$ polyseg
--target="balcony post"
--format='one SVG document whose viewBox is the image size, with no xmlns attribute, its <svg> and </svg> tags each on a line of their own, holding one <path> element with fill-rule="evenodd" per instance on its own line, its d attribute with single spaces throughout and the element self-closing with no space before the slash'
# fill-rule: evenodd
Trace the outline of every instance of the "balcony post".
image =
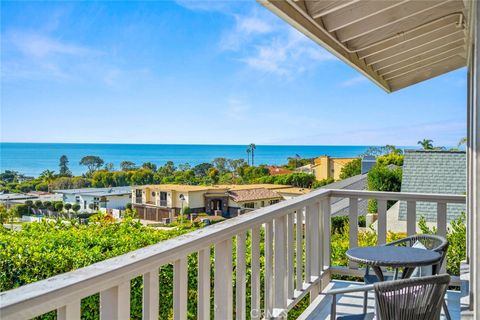
<svg viewBox="0 0 480 320">
<path fill-rule="evenodd" d="M 480 51 L 477 49 L 480 42 L 480 32 L 479 27 L 480 15 L 480 11 L 476 2 L 474 2 L 473 6 L 475 14 L 474 21 L 474 38 L 475 36 L 474 46 L 475 54 L 473 55 L 474 79 L 475 83 L 473 97 L 474 101 L 473 106 L 472 125 L 473 133 L 471 149 L 473 158 L 472 187 L 472 215 L 473 219 L 472 230 L 480 231 L 480 208 L 479 204 L 480 194 L 480 112 L 478 92 L 479 92 L 480 75 L 478 63 L 480 59 Z M 473 252 L 472 259 L 473 269 L 470 275 L 473 286 L 473 306 L 474 318 L 480 318 L 480 278 L 476 273 L 480 268 L 480 238 L 477 233 L 472 232 L 473 248 Z"/>
</svg>

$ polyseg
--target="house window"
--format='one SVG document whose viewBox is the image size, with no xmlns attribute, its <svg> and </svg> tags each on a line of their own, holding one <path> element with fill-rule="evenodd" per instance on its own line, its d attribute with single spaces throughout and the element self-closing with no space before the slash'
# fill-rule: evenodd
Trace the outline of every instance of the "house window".
<svg viewBox="0 0 480 320">
<path fill-rule="evenodd" d="M 75 198 L 75 202 L 78 204 L 80 204 L 80 196 L 76 196 Z"/>
<path fill-rule="evenodd" d="M 244 208 L 248 208 L 253 209 L 255 208 L 255 206 L 254 202 L 248 202 L 250 203 L 245 203 L 244 206 Z"/>
<path fill-rule="evenodd" d="M 270 200 L 270 205 L 272 205 L 280 202 L 278 201 L 280 200 L 276 199 L 274 200 Z"/>
<path fill-rule="evenodd" d="M 166 207 L 167 205 L 167 192 L 160 192 L 160 206 L 162 206 Z"/>
<path fill-rule="evenodd" d="M 135 192 L 135 202 L 139 204 L 142 203 L 142 190 L 140 189 L 136 189 Z"/>
<path fill-rule="evenodd" d="M 155 192 L 153 192 L 151 193 L 152 197 L 155 197 Z"/>
<path fill-rule="evenodd" d="M 265 201 L 261 201 L 261 207 L 264 207 L 265 205 Z"/>
</svg>

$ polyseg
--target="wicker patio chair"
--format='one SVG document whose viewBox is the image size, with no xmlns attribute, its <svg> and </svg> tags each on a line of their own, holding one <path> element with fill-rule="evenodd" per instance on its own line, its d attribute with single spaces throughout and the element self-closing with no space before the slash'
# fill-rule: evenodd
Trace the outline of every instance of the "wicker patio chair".
<svg viewBox="0 0 480 320">
<path fill-rule="evenodd" d="M 446 239 L 440 236 L 428 234 L 417 234 L 419 235 L 414 235 L 404 238 L 385 244 L 387 246 L 407 246 L 412 247 L 417 241 L 423 244 L 427 250 L 431 250 L 437 252 L 441 255 L 441 259 L 438 264 L 432 266 L 432 275 L 435 275 L 439 273 L 441 266 L 446 256 L 449 243 Z M 379 281 L 376 275 L 370 273 L 369 267 L 367 265 L 364 277 L 365 284 L 372 284 Z M 385 280 L 397 280 L 399 271 L 397 267 L 394 271 L 394 276 L 385 276 Z M 363 311 L 366 313 L 368 301 L 368 290 L 364 294 Z M 451 320 L 445 300 L 443 306 L 447 320 Z M 407 279 L 411 275 L 406 275 Z"/>
<path fill-rule="evenodd" d="M 358 319 L 399 320 L 435 320 L 440 318 L 442 302 L 450 280 L 450 276 L 446 274 L 407 279 L 379 282 L 374 284 L 333 290 L 325 293 L 332 296 L 331 319 L 354 320 Z M 359 315 L 347 315 L 336 318 L 336 295 L 357 292 L 367 292 L 374 289 L 376 306 L 375 313 L 366 313 Z"/>
</svg>

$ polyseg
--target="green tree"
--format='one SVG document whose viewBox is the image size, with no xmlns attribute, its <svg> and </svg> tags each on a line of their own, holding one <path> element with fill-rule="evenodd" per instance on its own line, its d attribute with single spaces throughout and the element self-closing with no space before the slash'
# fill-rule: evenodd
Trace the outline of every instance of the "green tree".
<svg viewBox="0 0 480 320">
<path fill-rule="evenodd" d="M 200 163 L 192 168 L 193 171 L 196 176 L 204 177 L 208 175 L 208 171 L 214 166 L 210 163 Z"/>
<path fill-rule="evenodd" d="M 44 208 L 44 206 L 41 200 L 36 200 L 34 203 L 34 207 L 38 209 L 40 209 Z"/>
<path fill-rule="evenodd" d="M 134 162 L 130 161 L 122 161 L 120 164 L 121 170 L 125 171 L 129 171 L 137 169 L 136 168 L 136 164 Z"/>
<path fill-rule="evenodd" d="M 353 176 L 361 174 L 361 159 L 359 158 L 349 162 L 344 166 L 342 168 L 340 172 L 339 178 L 341 179 L 345 179 Z"/>
<path fill-rule="evenodd" d="M 107 162 L 104 166 L 104 170 L 108 171 L 112 171 L 116 170 L 114 168 L 114 164 L 110 162 L 108 164 Z"/>
<path fill-rule="evenodd" d="M 213 168 L 213 167 L 209 169 L 208 173 L 208 177 L 212 180 L 213 184 L 217 184 L 219 180 L 219 170 L 217 168 Z"/>
<path fill-rule="evenodd" d="M 145 169 L 147 169 L 153 171 L 157 171 L 157 167 L 156 164 L 155 164 L 151 162 L 146 162 L 142 164 L 142 168 Z"/>
<path fill-rule="evenodd" d="M 250 155 L 252 150 L 251 150 L 249 146 L 246 150 L 247 154 L 247 165 L 250 165 Z"/>
<path fill-rule="evenodd" d="M 45 170 L 43 171 L 42 171 L 39 177 L 42 181 L 48 185 L 48 191 L 52 190 L 51 189 L 51 184 L 52 182 L 55 178 L 55 172 L 51 170 Z"/>
<path fill-rule="evenodd" d="M 424 150 L 433 150 L 434 148 L 433 144 L 433 140 L 429 139 L 424 139 L 422 140 L 417 142 L 423 149 Z"/>
<path fill-rule="evenodd" d="M 98 170 L 104 163 L 103 159 L 97 156 L 90 155 L 84 157 L 80 160 L 79 164 L 87 167 L 88 173 L 87 171 L 87 175 L 91 175 L 94 171 Z"/>
<path fill-rule="evenodd" d="M 370 170 L 367 176 L 367 186 L 368 190 L 373 191 L 381 191 L 400 192 L 401 188 L 402 176 L 402 169 L 398 167 L 390 169 L 389 167 L 377 164 Z M 377 204 L 376 200 L 369 200 L 368 207 L 368 211 L 372 213 L 378 213 Z M 389 208 L 395 202 L 389 201 L 387 207 Z"/>
<path fill-rule="evenodd" d="M 72 209 L 76 214 L 81 208 L 82 207 L 78 204 L 76 203 L 72 205 Z"/>
<path fill-rule="evenodd" d="M 65 203 L 64 207 L 67 212 L 69 212 L 72 208 L 72 204 L 70 203 Z"/>
<path fill-rule="evenodd" d="M 4 172 L 0 174 L 0 181 L 7 183 L 18 182 L 18 181 L 23 179 L 24 177 L 24 175 L 19 173 L 19 172 L 11 170 L 5 170 Z"/>
<path fill-rule="evenodd" d="M 64 206 L 62 202 L 59 202 L 55 203 L 54 207 L 56 211 L 61 212 L 63 210 Z"/>
<path fill-rule="evenodd" d="M 59 160 L 59 176 L 72 176 L 72 174 L 68 166 L 69 162 L 68 158 L 66 155 L 62 155 Z"/>
</svg>

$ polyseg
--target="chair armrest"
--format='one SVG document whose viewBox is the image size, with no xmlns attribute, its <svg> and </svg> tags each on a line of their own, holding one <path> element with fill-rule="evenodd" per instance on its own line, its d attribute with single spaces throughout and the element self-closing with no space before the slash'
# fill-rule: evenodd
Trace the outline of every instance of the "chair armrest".
<svg viewBox="0 0 480 320">
<path fill-rule="evenodd" d="M 374 289 L 374 285 L 372 284 L 368 285 L 362 285 L 351 287 L 337 289 L 333 289 L 326 292 L 323 294 L 330 295 L 344 294 L 346 293 L 361 292 L 370 291 Z"/>
<path fill-rule="evenodd" d="M 345 288 L 337 289 L 330 290 L 324 293 L 326 295 L 332 295 L 332 301 L 330 319 L 336 319 L 336 296 L 337 294 L 341 294 L 357 292 L 362 292 L 369 291 L 373 290 L 374 286 L 373 284 L 369 285 L 360 285 L 358 286 Z"/>
</svg>

